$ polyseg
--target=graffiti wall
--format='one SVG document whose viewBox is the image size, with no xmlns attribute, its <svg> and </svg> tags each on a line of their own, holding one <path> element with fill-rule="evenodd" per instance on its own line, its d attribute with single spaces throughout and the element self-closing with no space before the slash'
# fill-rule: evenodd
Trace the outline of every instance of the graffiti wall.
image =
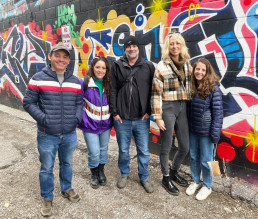
<svg viewBox="0 0 258 219">
<path fill-rule="evenodd" d="M 230 175 L 240 177 L 258 185 L 258 72 L 257 68 L 258 60 L 258 0 L 141 0 L 137 1 L 123 0 L 78 0 L 74 1 L 68 0 L 10 0 L 0 0 L 0 103 L 17 108 L 22 108 L 22 102 L 29 79 L 37 72 L 48 64 L 47 55 L 53 45 L 62 42 L 71 48 L 71 62 L 69 66 L 80 79 L 86 74 L 90 62 L 94 56 L 106 56 L 112 62 L 124 54 L 123 47 L 123 41 L 127 35 L 131 34 L 138 37 L 140 44 L 140 55 L 156 64 L 161 60 L 161 52 L 165 38 L 170 31 L 177 30 L 184 36 L 189 49 L 192 63 L 200 57 L 204 57 L 210 60 L 221 80 L 221 89 L 223 93 L 224 119 L 221 137 L 217 150 L 217 157 Z M 159 131 L 154 121 L 151 121 L 151 147 L 159 147 Z"/>
</svg>

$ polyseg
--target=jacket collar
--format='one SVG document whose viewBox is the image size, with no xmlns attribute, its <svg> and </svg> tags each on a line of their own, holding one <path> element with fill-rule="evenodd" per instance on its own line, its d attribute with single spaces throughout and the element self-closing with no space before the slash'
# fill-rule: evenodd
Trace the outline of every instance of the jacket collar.
<svg viewBox="0 0 258 219">
<path fill-rule="evenodd" d="M 129 64 L 128 60 L 126 56 L 125 54 L 124 56 L 119 59 L 122 61 L 123 66 L 131 67 Z M 139 56 L 139 57 L 134 65 L 134 67 L 139 65 L 143 65 L 144 58 L 143 60 L 143 58 Z"/>
<path fill-rule="evenodd" d="M 57 75 L 55 71 L 52 71 L 51 66 L 51 64 L 48 65 L 44 68 L 41 70 L 50 76 L 54 78 L 57 78 Z M 65 79 L 71 76 L 72 76 L 72 72 L 67 69 L 66 70 L 64 74 L 64 77 Z"/>
<path fill-rule="evenodd" d="M 92 77 L 90 77 L 88 85 L 88 87 L 97 87 L 97 86 L 94 81 Z"/>
</svg>

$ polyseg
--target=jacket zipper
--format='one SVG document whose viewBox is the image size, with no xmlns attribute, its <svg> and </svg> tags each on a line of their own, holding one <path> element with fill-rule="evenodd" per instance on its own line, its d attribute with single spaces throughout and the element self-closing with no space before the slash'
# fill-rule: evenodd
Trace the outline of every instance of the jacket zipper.
<svg viewBox="0 0 258 219">
<path fill-rule="evenodd" d="M 61 117 L 62 129 L 62 134 L 63 132 L 63 128 L 64 126 L 63 121 L 64 123 L 63 118 L 63 106 L 62 108 L 63 104 L 63 96 L 62 87 L 63 81 L 60 85 L 60 89 L 61 101 Z"/>
<path fill-rule="evenodd" d="M 129 95 L 130 93 L 129 98 L 129 117 L 130 115 L 130 109 L 131 111 L 130 107 L 131 103 L 132 91 L 132 83 L 133 77 L 132 77 L 128 80 L 130 80 L 130 86 Z M 132 67 L 131 70 L 132 72 Z"/>
</svg>

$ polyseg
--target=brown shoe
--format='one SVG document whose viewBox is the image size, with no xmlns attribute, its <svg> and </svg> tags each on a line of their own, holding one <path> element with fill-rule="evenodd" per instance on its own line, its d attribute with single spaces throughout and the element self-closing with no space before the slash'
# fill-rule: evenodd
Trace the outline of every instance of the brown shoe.
<svg viewBox="0 0 258 219">
<path fill-rule="evenodd" d="M 45 200 L 44 197 L 42 203 L 41 213 L 43 217 L 48 217 L 52 215 L 52 206 L 53 198 L 49 200 Z"/>
<path fill-rule="evenodd" d="M 75 193 L 73 189 L 70 190 L 66 192 L 61 192 L 61 195 L 65 198 L 66 198 L 72 202 L 75 203 L 79 201 L 80 200 L 80 196 L 76 193 Z"/>
</svg>

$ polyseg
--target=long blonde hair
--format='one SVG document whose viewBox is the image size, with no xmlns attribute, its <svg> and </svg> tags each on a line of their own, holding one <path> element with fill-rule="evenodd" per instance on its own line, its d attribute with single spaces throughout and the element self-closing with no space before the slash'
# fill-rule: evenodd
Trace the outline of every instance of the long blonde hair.
<svg viewBox="0 0 258 219">
<path fill-rule="evenodd" d="M 162 57 L 165 59 L 170 59 L 169 45 L 169 41 L 172 36 L 177 42 L 179 42 L 181 44 L 181 48 L 180 57 L 185 60 L 188 61 L 190 58 L 190 56 L 188 52 L 188 47 L 187 49 L 185 41 L 183 37 L 180 33 L 174 32 L 176 33 L 169 33 L 166 38 L 165 41 L 164 46 L 162 50 Z"/>
</svg>

